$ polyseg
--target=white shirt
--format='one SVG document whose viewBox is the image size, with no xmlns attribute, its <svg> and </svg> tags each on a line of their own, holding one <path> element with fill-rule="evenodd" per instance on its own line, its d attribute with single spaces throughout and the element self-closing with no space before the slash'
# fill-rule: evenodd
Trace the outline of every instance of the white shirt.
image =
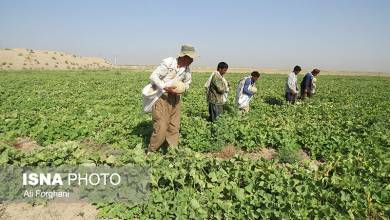
<svg viewBox="0 0 390 220">
<path fill-rule="evenodd" d="M 298 93 L 297 86 L 297 78 L 295 73 L 293 72 L 291 72 L 288 76 L 286 84 L 286 89 L 285 91 L 289 93 L 294 92 L 294 93 Z"/>
<path fill-rule="evenodd" d="M 175 78 L 176 78 L 186 84 L 186 91 L 189 87 L 190 82 L 191 84 L 191 72 L 189 67 L 182 67 L 178 68 L 177 63 L 177 58 L 173 57 L 171 57 L 164 59 L 156 68 L 152 73 L 150 77 L 151 83 L 155 85 L 161 90 L 168 86 L 171 86 L 171 84 Z"/>
</svg>

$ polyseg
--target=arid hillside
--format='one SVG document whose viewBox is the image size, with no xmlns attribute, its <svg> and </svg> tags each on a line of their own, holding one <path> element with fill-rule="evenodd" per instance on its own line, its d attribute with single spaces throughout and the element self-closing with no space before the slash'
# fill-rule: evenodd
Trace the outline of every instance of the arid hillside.
<svg viewBox="0 0 390 220">
<path fill-rule="evenodd" d="M 97 69 L 112 68 L 113 66 L 110 62 L 102 58 L 94 57 L 83 57 L 68 53 L 55 51 L 38 50 L 19 48 L 13 49 L 9 49 L 0 49 L 0 70 L 11 70 L 34 69 L 56 69 L 60 70 L 73 69 Z"/>
</svg>

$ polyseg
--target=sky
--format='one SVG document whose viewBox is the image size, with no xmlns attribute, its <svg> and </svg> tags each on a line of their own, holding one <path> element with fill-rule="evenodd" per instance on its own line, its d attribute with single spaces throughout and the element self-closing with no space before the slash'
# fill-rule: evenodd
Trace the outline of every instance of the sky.
<svg viewBox="0 0 390 220">
<path fill-rule="evenodd" d="M 166 0 L 162 1 L 140 0 L 136 1 L 112 0 L 68 0 L 64 1 L 42 0 L 0 0 L 0 48 L 25 48 L 62 51 L 83 56 L 99 56 L 114 62 L 116 56 L 117 64 L 158 64 L 163 58 L 177 55 L 181 44 L 193 44 L 200 56 L 192 65 L 199 66 L 215 66 L 222 60 L 235 67 L 260 67 L 289 68 L 299 64 L 305 68 L 319 68 L 335 70 L 380 71 L 390 71 L 390 0 L 239 0 L 214 0 L 180 1 Z"/>
</svg>

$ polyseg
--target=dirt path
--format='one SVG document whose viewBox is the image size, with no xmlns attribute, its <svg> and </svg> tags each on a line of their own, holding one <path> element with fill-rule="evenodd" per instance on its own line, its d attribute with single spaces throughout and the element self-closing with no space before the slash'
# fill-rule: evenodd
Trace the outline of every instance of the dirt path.
<svg viewBox="0 0 390 220">
<path fill-rule="evenodd" d="M 90 204 L 86 203 L 61 203 L 55 202 L 44 205 L 40 205 L 34 206 L 30 204 L 22 202 L 18 203 L 0 204 L 0 219 L 15 220 L 25 220 L 27 219 L 38 220 L 91 220 L 98 219 L 97 216 L 98 211 L 96 207 Z"/>
</svg>

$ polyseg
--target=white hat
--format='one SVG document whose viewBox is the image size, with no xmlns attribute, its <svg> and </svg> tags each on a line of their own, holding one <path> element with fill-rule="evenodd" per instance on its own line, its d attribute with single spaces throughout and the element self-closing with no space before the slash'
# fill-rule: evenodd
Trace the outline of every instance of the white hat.
<svg viewBox="0 0 390 220">
<path fill-rule="evenodd" d="M 193 58 L 193 59 L 198 57 L 198 55 L 195 50 L 195 48 L 191 45 L 186 44 L 181 46 L 181 50 L 178 54 L 179 57 L 182 57 L 187 55 L 188 56 L 192 58 Z"/>
</svg>

